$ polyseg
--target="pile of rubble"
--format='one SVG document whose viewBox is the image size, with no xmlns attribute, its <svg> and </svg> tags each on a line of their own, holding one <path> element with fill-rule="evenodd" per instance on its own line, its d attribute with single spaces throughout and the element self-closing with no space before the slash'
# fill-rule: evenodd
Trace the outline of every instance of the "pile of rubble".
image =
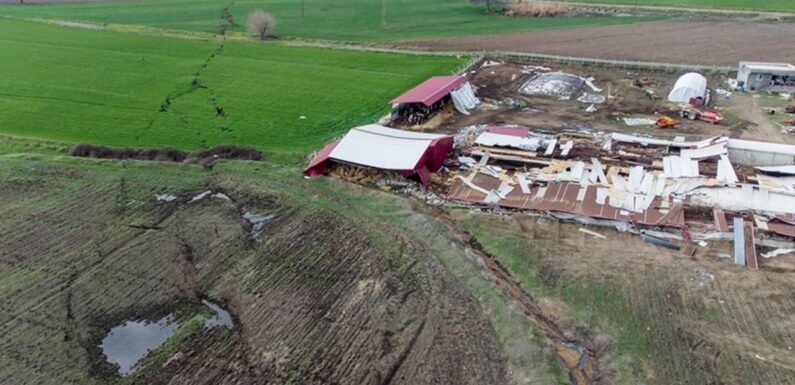
<svg viewBox="0 0 795 385">
<path fill-rule="evenodd" d="M 476 129 L 466 128 L 461 138 L 470 138 L 469 143 L 460 147 L 458 160 L 461 165 L 447 183 L 446 198 L 476 206 L 546 212 L 559 218 L 606 225 L 643 234 L 645 240 L 666 238 L 691 242 L 713 239 L 734 239 L 738 242 L 755 234 L 764 239 L 795 239 L 795 166 L 790 165 L 795 154 L 795 146 L 745 141 L 721 137 L 691 142 L 679 137 L 670 140 L 617 133 L 607 134 L 602 132 L 549 134 L 534 132 L 522 127 L 489 127 L 475 136 Z M 756 255 L 750 248 L 741 262 L 755 268 Z"/>
</svg>

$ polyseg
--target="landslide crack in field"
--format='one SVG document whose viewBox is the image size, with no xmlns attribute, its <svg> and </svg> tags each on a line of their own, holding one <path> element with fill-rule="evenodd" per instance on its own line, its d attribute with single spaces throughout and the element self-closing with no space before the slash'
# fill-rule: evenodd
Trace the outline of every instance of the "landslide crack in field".
<svg viewBox="0 0 795 385">
<path fill-rule="evenodd" d="M 156 124 L 161 114 L 173 114 L 185 125 L 189 127 L 190 123 L 185 114 L 173 109 L 172 106 L 180 98 L 200 90 L 206 90 L 210 95 L 208 103 L 214 112 L 216 117 L 218 117 L 225 121 L 228 117 L 227 111 L 219 102 L 215 90 L 207 85 L 202 80 L 202 74 L 207 69 L 214 58 L 222 54 L 225 46 L 226 40 L 225 32 L 223 32 L 223 37 L 218 47 L 212 51 L 199 68 L 193 73 L 193 77 L 189 86 L 185 88 L 177 90 L 167 95 L 162 103 L 158 112 L 148 123 L 146 127 L 136 136 L 136 142 Z M 222 131 L 230 131 L 229 127 L 225 125 L 217 125 L 216 128 Z M 201 132 L 197 132 L 197 135 L 201 136 Z"/>
<path fill-rule="evenodd" d="M 425 328 L 426 323 L 427 319 L 423 317 L 422 321 L 413 334 L 409 342 L 401 352 L 397 360 L 390 368 L 386 375 L 385 379 L 381 381 L 381 385 L 388 385 L 392 383 L 394 379 L 395 375 L 406 360 L 411 351 L 417 343 L 419 337 L 422 333 Z"/>
<path fill-rule="evenodd" d="M 447 213 L 438 209 L 433 209 L 434 213 L 449 229 L 458 238 L 476 255 L 483 260 L 490 273 L 500 287 L 505 290 L 521 309 L 539 328 L 548 340 L 556 356 L 569 372 L 570 381 L 572 385 L 595 385 L 607 383 L 606 379 L 599 370 L 598 358 L 592 349 L 593 342 L 578 332 L 576 339 L 567 338 L 562 328 L 544 312 L 535 299 L 523 288 L 521 284 L 493 255 L 486 251 L 473 235 L 463 229 L 451 219 Z"/>
</svg>

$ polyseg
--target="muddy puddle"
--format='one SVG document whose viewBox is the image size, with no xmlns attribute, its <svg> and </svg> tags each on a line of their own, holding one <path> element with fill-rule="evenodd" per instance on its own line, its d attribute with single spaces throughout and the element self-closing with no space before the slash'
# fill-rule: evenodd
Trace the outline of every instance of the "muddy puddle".
<svg viewBox="0 0 795 385">
<path fill-rule="evenodd" d="M 107 362 L 118 365 L 118 373 L 123 376 L 133 374 L 139 368 L 139 364 L 148 353 L 160 347 L 177 332 L 183 322 L 177 320 L 173 313 L 156 321 L 146 320 L 129 320 L 111 329 L 99 346 L 104 354 Z M 207 300 L 202 300 L 203 304 L 212 311 L 213 315 L 204 319 L 204 329 L 219 327 L 230 329 L 234 328 L 234 322 L 230 313 L 220 306 Z"/>
</svg>

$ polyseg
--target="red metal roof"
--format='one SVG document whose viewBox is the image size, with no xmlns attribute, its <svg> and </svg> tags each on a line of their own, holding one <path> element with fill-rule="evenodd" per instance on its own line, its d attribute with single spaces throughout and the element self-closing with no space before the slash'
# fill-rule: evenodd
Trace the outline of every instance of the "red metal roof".
<svg viewBox="0 0 795 385">
<path fill-rule="evenodd" d="M 457 76 L 438 76 L 432 77 L 398 97 L 391 101 L 392 104 L 421 103 L 430 106 L 437 102 L 452 91 L 459 87 L 468 80 L 465 76 L 459 75 Z"/>
</svg>

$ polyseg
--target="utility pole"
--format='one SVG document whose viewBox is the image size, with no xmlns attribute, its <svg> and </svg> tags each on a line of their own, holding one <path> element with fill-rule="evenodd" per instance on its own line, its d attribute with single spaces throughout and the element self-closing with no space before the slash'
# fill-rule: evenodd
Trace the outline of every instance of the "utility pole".
<svg viewBox="0 0 795 385">
<path fill-rule="evenodd" d="M 382 0 L 381 3 L 382 7 L 381 8 L 381 25 L 382 29 L 386 30 L 387 28 L 386 18 L 387 8 L 387 0 Z"/>
</svg>

